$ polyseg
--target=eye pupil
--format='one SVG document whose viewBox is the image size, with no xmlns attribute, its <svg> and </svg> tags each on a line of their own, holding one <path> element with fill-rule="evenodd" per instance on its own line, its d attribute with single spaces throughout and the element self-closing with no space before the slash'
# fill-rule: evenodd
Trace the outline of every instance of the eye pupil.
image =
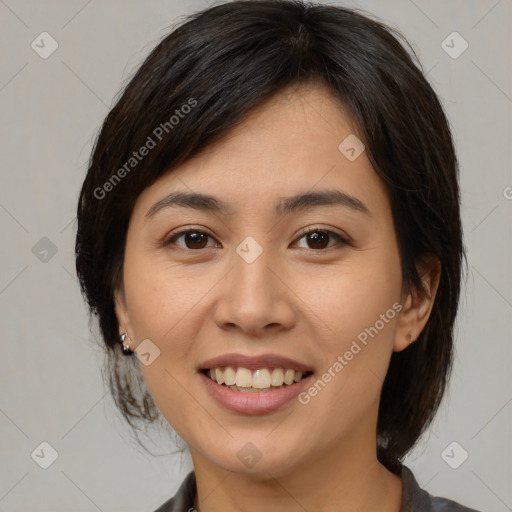
<svg viewBox="0 0 512 512">
<path fill-rule="evenodd" d="M 185 237 L 185 242 L 188 248 L 189 243 L 190 241 L 193 245 L 196 244 L 200 244 L 205 241 L 207 235 L 203 233 L 195 232 L 189 232 L 184 235 Z M 198 249 L 197 245 L 193 247 Z M 202 245 L 201 247 L 198 248 L 202 248 Z M 202 238 L 203 240 L 200 239 Z"/>
<path fill-rule="evenodd" d="M 314 231 L 315 232 L 312 232 L 307 235 L 309 240 L 313 242 L 313 244 L 317 245 L 313 248 L 320 249 L 327 247 L 329 235 L 327 233 Z M 318 246 L 318 242 L 320 238 L 320 247 Z M 321 239 L 323 238 L 324 243 L 322 243 Z"/>
</svg>

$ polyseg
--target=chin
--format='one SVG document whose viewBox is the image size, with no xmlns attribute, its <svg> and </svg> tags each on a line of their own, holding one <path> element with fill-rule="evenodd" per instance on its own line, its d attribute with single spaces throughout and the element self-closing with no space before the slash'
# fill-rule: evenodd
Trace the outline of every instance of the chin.
<svg viewBox="0 0 512 512">
<path fill-rule="evenodd" d="M 290 442 L 287 444 L 278 439 L 270 439 L 272 435 L 267 431 L 257 435 L 251 434 L 233 438 L 227 443 L 223 442 L 218 444 L 214 453 L 210 444 L 203 453 L 210 459 L 211 463 L 223 469 L 237 474 L 265 480 L 271 477 L 279 477 L 289 473 L 300 464 L 301 457 L 297 450 L 297 443 Z"/>
</svg>

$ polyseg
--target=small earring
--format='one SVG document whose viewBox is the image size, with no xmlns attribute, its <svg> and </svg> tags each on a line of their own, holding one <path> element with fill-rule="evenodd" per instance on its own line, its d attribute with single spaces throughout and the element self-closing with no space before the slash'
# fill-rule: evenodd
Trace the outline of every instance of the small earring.
<svg viewBox="0 0 512 512">
<path fill-rule="evenodd" d="M 413 343 L 415 340 L 412 339 L 412 334 L 410 333 L 408 333 L 407 336 L 409 343 Z"/>
<path fill-rule="evenodd" d="M 124 356 L 125 355 L 131 355 L 134 353 L 133 352 L 129 347 L 131 340 L 126 332 L 120 336 L 119 342 L 121 343 Z M 129 340 L 126 343 L 125 345 L 125 340 Z"/>
</svg>

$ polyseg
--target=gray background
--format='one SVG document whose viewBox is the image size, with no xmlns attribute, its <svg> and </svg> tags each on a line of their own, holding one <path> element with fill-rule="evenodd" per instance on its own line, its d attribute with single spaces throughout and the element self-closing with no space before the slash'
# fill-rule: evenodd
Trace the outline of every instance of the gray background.
<svg viewBox="0 0 512 512">
<path fill-rule="evenodd" d="M 188 455 L 150 457 L 135 444 L 103 385 L 100 372 L 101 354 L 89 333 L 87 314 L 75 278 L 73 252 L 76 202 L 94 137 L 120 86 L 156 43 L 179 18 L 209 5 L 203 0 L 186 1 L 55 0 L 0 0 L 1 67 L 0 90 L 1 127 L 0 258 L 1 381 L 0 390 L 0 511 L 151 511 L 172 495 L 191 467 Z M 344 4 L 364 8 L 400 30 L 409 38 L 450 117 L 460 158 L 463 218 L 470 273 L 463 291 L 458 325 L 455 366 L 450 388 L 434 424 L 406 461 L 422 486 L 431 493 L 450 497 L 483 511 L 512 511 L 512 348 L 512 280 L 511 276 L 512 232 L 511 116 L 512 104 L 511 38 L 512 0 L 459 1 L 363 0 Z M 56 51 L 44 60 L 30 45 L 45 30 L 59 43 Z M 455 59 L 442 48 L 443 41 L 455 30 L 470 44 L 465 52 Z M 59 456 L 46 470 L 39 466 L 51 452 L 39 443 L 48 442 Z M 162 439 L 153 449 L 159 454 L 170 450 L 174 446 Z M 461 50 L 460 41 L 448 39 L 453 51 Z M 462 461 L 464 450 L 470 455 L 456 470 L 449 466 Z M 444 451 L 454 440 L 457 445 Z"/>
</svg>

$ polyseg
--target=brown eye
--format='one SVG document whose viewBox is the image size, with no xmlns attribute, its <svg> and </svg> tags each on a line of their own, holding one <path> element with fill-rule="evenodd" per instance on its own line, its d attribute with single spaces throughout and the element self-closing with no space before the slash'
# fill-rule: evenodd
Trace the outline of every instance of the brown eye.
<svg viewBox="0 0 512 512">
<path fill-rule="evenodd" d="M 349 241 L 340 235 L 332 231 L 328 230 L 314 229 L 302 234 L 299 240 L 306 239 L 307 249 L 316 250 L 321 250 L 327 248 L 331 237 L 335 238 L 344 245 L 350 245 Z"/>
<path fill-rule="evenodd" d="M 329 234 L 325 232 L 320 232 L 316 231 L 306 235 L 308 242 L 313 243 L 313 249 L 323 249 L 328 245 L 329 241 Z"/>
<path fill-rule="evenodd" d="M 208 240 L 211 236 L 207 233 L 202 231 L 196 230 L 187 230 L 178 233 L 174 235 L 163 244 L 166 245 L 177 245 L 183 248 L 193 250 L 201 249 L 205 248 Z M 183 237 L 184 245 L 176 244 L 176 241 Z"/>
</svg>

